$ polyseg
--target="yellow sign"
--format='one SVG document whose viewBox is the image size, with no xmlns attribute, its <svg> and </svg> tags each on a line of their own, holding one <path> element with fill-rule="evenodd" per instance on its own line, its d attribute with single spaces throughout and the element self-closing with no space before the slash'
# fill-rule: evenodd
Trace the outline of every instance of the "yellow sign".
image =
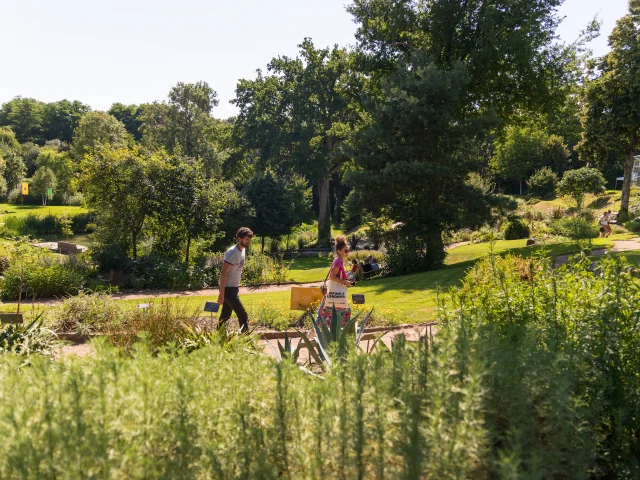
<svg viewBox="0 0 640 480">
<path fill-rule="evenodd" d="M 29 193 L 29 187 L 28 183 L 24 182 L 23 184 L 22 182 L 22 195 L 28 195 Z"/>
<path fill-rule="evenodd" d="M 319 287 L 302 287 L 292 286 L 291 291 L 290 310 L 306 310 L 315 304 L 319 304 L 322 300 L 323 296 Z"/>
</svg>

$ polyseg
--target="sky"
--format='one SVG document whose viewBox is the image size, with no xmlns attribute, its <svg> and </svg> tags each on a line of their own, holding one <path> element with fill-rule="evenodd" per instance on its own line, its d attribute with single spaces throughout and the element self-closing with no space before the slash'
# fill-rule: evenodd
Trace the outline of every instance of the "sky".
<svg viewBox="0 0 640 480">
<path fill-rule="evenodd" d="M 309 36 L 317 47 L 353 45 L 356 26 L 345 9 L 349 0 L 244 0 L 240 2 L 225 0 L 103 0 L 99 2 L 83 0 L 0 0 L 3 19 L 0 31 L 0 50 L 3 59 L 0 71 L 0 104 L 18 95 L 48 102 L 64 99 L 79 100 L 97 110 L 107 110 L 113 103 L 136 104 L 165 100 L 170 89 L 178 82 L 188 83 L 204 80 L 217 92 L 220 103 L 212 112 L 218 119 L 236 115 L 236 108 L 228 101 L 234 98 L 237 81 L 242 78 L 254 78 L 256 69 L 265 69 L 271 58 L 281 55 L 295 56 L 302 40 Z M 563 41 L 570 42 L 576 39 L 580 31 L 596 16 L 602 21 L 601 36 L 590 45 L 596 56 L 608 52 L 607 39 L 617 19 L 627 13 L 627 0 L 566 0 L 558 13 L 565 18 L 558 32 Z"/>
</svg>

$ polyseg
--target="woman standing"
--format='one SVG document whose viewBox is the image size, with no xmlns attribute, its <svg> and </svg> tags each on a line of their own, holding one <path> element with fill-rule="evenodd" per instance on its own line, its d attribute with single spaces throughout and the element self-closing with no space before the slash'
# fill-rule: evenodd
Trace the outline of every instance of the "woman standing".
<svg viewBox="0 0 640 480">
<path fill-rule="evenodd" d="M 332 310 L 334 306 L 341 319 L 343 327 L 348 323 L 351 317 L 351 310 L 347 298 L 348 288 L 353 284 L 348 280 L 344 265 L 349 251 L 345 236 L 336 236 L 335 243 L 336 257 L 331 267 L 328 277 L 328 285 L 327 292 L 320 305 L 318 312 L 317 321 L 325 321 L 329 327 L 332 316 Z"/>
</svg>

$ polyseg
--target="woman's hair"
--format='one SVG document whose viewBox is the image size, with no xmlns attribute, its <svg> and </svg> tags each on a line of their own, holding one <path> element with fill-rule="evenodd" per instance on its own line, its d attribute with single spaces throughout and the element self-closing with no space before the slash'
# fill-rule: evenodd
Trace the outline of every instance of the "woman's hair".
<svg viewBox="0 0 640 480">
<path fill-rule="evenodd" d="M 346 237 L 342 235 L 340 235 L 335 238 L 335 248 L 336 252 L 342 250 L 346 247 Z"/>
</svg>

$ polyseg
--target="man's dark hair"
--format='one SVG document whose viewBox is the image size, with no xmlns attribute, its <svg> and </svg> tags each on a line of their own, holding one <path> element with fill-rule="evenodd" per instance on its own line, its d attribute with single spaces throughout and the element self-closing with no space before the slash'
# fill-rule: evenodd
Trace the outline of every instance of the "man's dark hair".
<svg viewBox="0 0 640 480">
<path fill-rule="evenodd" d="M 242 227 L 237 231 L 236 236 L 236 238 L 243 239 L 246 237 L 250 237 L 250 238 L 254 236 L 254 233 L 247 227 Z"/>
</svg>

